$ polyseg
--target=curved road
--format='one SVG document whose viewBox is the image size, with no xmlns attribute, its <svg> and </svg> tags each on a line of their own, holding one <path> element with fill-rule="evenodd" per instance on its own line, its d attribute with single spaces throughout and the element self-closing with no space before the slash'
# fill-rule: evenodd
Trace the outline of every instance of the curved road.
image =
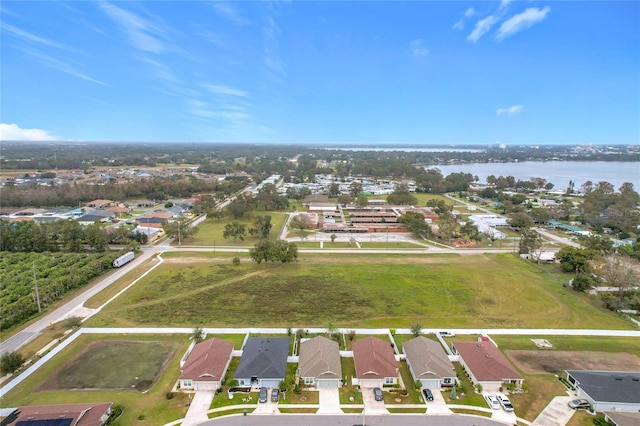
<svg viewBox="0 0 640 426">
<path fill-rule="evenodd" d="M 395 426 L 399 424 L 407 426 L 504 426 L 504 423 L 498 422 L 485 417 L 470 415 L 409 415 L 405 414 L 391 415 L 370 415 L 363 419 L 362 415 L 349 414 L 331 415 L 320 415 L 316 414 L 308 415 L 288 414 L 286 415 L 269 415 L 227 416 L 210 420 L 200 424 L 202 426 L 239 426 L 243 425 L 260 426 L 321 426 L 330 425 L 361 426 L 365 424 L 369 426 Z"/>
</svg>

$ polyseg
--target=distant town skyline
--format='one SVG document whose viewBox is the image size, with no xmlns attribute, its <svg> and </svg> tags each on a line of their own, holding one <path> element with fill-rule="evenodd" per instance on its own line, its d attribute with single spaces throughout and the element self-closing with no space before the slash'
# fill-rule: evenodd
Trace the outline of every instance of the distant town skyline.
<svg viewBox="0 0 640 426">
<path fill-rule="evenodd" d="M 516 145 L 585 144 L 611 145 L 640 144 L 640 1 L 487 1 L 451 2 L 347 1 L 241 2 L 151 1 L 132 2 L 28 2 L 6 1 L 0 7 L 0 34 L 2 38 L 0 140 L 36 140 L 350 144 Z"/>
</svg>

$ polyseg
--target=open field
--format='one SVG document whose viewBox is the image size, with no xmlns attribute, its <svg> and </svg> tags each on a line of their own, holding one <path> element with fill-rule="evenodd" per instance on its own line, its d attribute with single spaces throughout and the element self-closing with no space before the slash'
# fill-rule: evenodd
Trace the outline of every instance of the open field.
<svg viewBox="0 0 640 426">
<path fill-rule="evenodd" d="M 197 234 L 190 238 L 183 240 L 183 246 L 252 246 L 259 241 L 258 237 L 249 234 L 248 229 L 253 226 L 252 219 L 244 219 L 237 220 L 242 224 L 246 225 L 247 231 L 244 241 L 238 239 L 234 244 L 233 238 L 224 239 L 223 234 L 225 225 L 234 221 L 232 217 L 225 217 L 218 221 L 212 218 L 208 219 L 198 226 L 199 230 Z M 253 211 L 254 216 L 259 216 L 270 215 L 272 227 L 271 232 L 272 238 L 276 238 L 280 233 L 285 221 L 286 217 L 282 212 Z"/>
<path fill-rule="evenodd" d="M 64 365 L 52 376 L 40 386 L 38 390 L 107 389 L 129 389 L 134 388 L 139 391 L 145 391 L 152 387 L 162 373 L 168 361 L 180 345 L 176 342 L 130 341 L 102 341 L 89 343 L 81 353 Z"/>
<path fill-rule="evenodd" d="M 615 353 L 584 351 L 577 352 L 569 351 L 506 351 L 507 355 L 518 365 L 521 370 L 527 374 L 543 374 L 547 373 L 563 375 L 564 370 L 580 370 L 635 371 L 640 370 L 640 357 L 631 354 L 623 353 Z"/>
<path fill-rule="evenodd" d="M 627 329 L 632 325 L 620 316 L 600 308 L 588 296 L 577 294 L 563 287 L 567 275 L 538 267 L 511 254 L 455 255 L 316 255 L 302 258 L 297 263 L 285 265 L 258 265 L 252 262 L 244 262 L 238 267 L 231 265 L 226 257 L 223 264 L 212 260 L 217 257 L 196 253 L 180 253 L 167 258 L 166 262 L 90 320 L 87 325 L 96 327 L 113 326 L 225 326 L 300 327 L 323 326 L 330 321 L 340 327 L 408 327 L 417 322 L 426 327 L 454 327 L 555 328 L 594 328 Z"/>
<path fill-rule="evenodd" d="M 165 397 L 175 383 L 179 375 L 179 360 L 189 344 L 188 335 L 137 335 L 133 336 L 121 335 L 91 335 L 83 335 L 57 355 L 4 397 L 2 403 L 4 407 L 13 407 L 23 405 L 33 405 L 111 401 L 124 407 L 123 415 L 119 419 L 119 424 L 126 425 L 134 424 L 141 425 L 160 425 L 182 417 L 186 414 L 188 399 L 187 395 L 179 394 L 169 401 Z M 41 384 L 75 359 L 91 344 L 101 342 L 124 342 L 160 342 L 173 348 L 173 354 L 168 361 L 163 373 L 155 384 L 145 393 L 130 387 L 126 389 L 102 389 L 77 391 L 61 390 L 46 391 L 39 388 Z M 126 373 L 128 367 L 120 366 L 114 367 Z M 138 420 L 139 415 L 144 415 L 144 420 Z"/>
</svg>

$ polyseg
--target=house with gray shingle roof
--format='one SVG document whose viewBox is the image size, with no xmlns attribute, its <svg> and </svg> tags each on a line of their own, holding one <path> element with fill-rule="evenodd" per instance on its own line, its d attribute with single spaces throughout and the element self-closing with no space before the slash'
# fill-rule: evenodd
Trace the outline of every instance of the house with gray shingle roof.
<svg viewBox="0 0 640 426">
<path fill-rule="evenodd" d="M 339 388 L 341 385 L 342 374 L 339 349 L 338 343 L 332 340 L 322 336 L 319 336 L 303 341 L 300 345 L 299 363 L 297 372 L 299 377 L 303 380 L 305 385 L 320 388 Z"/>
<path fill-rule="evenodd" d="M 609 411 L 614 412 L 640 412 L 640 372 L 620 371 L 596 371 L 574 370 L 566 370 L 567 379 L 576 389 L 577 396 L 588 400 L 592 405 L 594 411 L 599 412 Z"/>
<path fill-rule="evenodd" d="M 234 377 L 241 386 L 277 387 L 281 381 L 285 379 L 289 344 L 289 338 L 261 337 L 247 338 L 245 346 L 237 368 Z"/>
<path fill-rule="evenodd" d="M 403 350 L 406 356 L 406 361 L 414 381 L 420 380 L 424 388 L 438 389 L 444 386 L 449 387 L 454 385 L 456 381 L 456 374 L 453 365 L 439 342 L 421 336 L 415 338 L 407 341 L 402 344 Z"/>
</svg>

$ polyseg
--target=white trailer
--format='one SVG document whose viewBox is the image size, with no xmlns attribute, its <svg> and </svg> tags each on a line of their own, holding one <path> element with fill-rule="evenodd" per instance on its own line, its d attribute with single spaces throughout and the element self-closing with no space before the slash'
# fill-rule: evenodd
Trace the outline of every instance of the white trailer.
<svg viewBox="0 0 640 426">
<path fill-rule="evenodd" d="M 113 267 L 118 268 L 129 262 L 134 259 L 134 252 L 130 251 L 132 252 L 128 252 L 114 260 L 113 263 Z"/>
</svg>

